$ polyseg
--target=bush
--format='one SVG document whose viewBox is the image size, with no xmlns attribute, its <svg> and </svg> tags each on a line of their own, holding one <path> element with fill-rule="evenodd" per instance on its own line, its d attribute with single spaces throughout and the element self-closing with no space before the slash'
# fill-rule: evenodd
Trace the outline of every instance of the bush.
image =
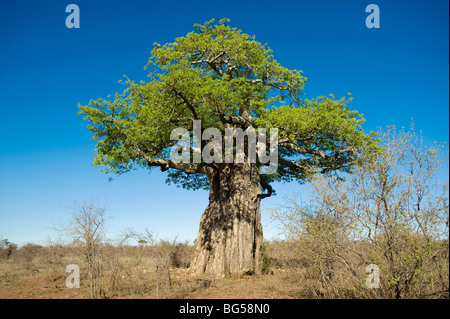
<svg viewBox="0 0 450 319">
<path fill-rule="evenodd" d="M 397 132 L 394 127 L 380 134 L 383 139 L 383 153 L 372 154 L 362 151 L 351 175 L 347 175 L 343 178 L 317 176 L 312 179 L 311 199 L 307 203 L 292 201 L 288 210 L 273 210 L 273 216 L 280 221 L 288 239 L 292 255 L 306 260 L 313 275 L 304 278 L 313 296 L 331 298 L 365 297 L 374 298 L 448 298 L 449 291 L 448 252 L 449 231 L 448 224 L 449 209 L 448 204 L 448 181 L 444 183 L 438 179 L 438 172 L 445 162 L 441 147 L 436 145 L 425 147 L 414 132 Z M 365 267 L 370 264 L 376 264 L 380 271 L 380 289 L 367 289 Z"/>
<path fill-rule="evenodd" d="M 6 239 L 2 239 L 0 242 L 0 259 L 5 259 L 7 260 L 11 258 L 17 250 L 18 246 L 15 244 L 10 242 Z"/>
<path fill-rule="evenodd" d="M 271 272 L 271 268 L 273 264 L 272 259 L 270 256 L 269 251 L 269 244 L 267 241 L 263 241 L 263 242 L 260 249 L 261 258 L 260 256 L 261 264 L 261 270 L 263 274 L 268 274 Z"/>
</svg>

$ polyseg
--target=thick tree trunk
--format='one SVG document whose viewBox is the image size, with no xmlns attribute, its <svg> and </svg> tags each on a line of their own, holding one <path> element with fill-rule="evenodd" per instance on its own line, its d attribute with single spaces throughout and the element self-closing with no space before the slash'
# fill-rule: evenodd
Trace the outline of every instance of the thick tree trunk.
<svg viewBox="0 0 450 319">
<path fill-rule="evenodd" d="M 209 204 L 204 212 L 200 222 L 199 234 L 196 240 L 190 267 L 191 274 L 195 276 L 208 275 L 217 276 L 237 272 L 260 273 L 260 249 L 263 237 L 260 215 L 260 196 L 261 192 L 259 170 L 255 164 L 243 164 L 225 165 L 219 170 L 214 171 L 209 177 L 210 187 Z"/>
</svg>

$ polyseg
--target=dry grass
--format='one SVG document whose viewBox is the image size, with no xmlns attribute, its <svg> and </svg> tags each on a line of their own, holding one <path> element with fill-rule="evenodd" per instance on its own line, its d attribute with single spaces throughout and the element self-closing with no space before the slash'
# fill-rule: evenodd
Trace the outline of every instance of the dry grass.
<svg viewBox="0 0 450 319">
<path fill-rule="evenodd" d="M 178 299 L 229 298 L 236 298 L 240 299 L 255 298 L 269 299 L 278 298 L 297 298 L 302 297 L 301 290 L 298 284 L 290 280 L 285 269 L 275 269 L 270 274 L 258 276 L 232 276 L 219 279 L 196 279 L 189 277 L 188 268 L 170 268 L 170 274 L 171 282 L 170 289 L 164 291 L 160 288 L 158 293 L 157 285 L 156 272 L 148 268 L 155 262 L 145 258 L 131 271 L 131 267 L 120 273 L 118 282 L 113 286 L 111 273 L 105 274 L 103 278 L 104 291 L 103 298 L 174 298 Z M 68 298 L 90 298 L 90 290 L 88 278 L 82 276 L 80 289 L 69 289 L 65 287 L 66 274 L 64 270 L 56 273 L 46 267 L 41 258 L 35 257 L 32 262 L 35 272 L 29 272 L 23 264 L 17 264 L 20 260 L 17 255 L 17 259 L 3 260 L 0 264 L 0 298 L 18 298 L 22 299 L 35 298 L 51 299 Z M 69 264 L 80 260 L 75 256 L 65 256 L 61 259 Z M 120 259 L 123 264 L 132 265 L 135 261 L 126 256 Z"/>
<path fill-rule="evenodd" d="M 306 296 L 301 286 L 298 282 L 293 281 L 290 272 L 285 269 L 279 269 L 274 265 L 267 274 L 257 276 L 233 275 L 217 279 L 211 278 L 191 278 L 188 273 L 189 260 L 192 247 L 185 244 L 177 244 L 173 245 L 167 242 L 162 242 L 157 246 L 146 247 L 140 246 L 104 246 L 102 250 L 102 275 L 100 279 L 102 290 L 101 298 L 187 298 L 191 299 L 214 298 L 236 298 L 240 299 L 253 298 L 271 299 L 276 298 L 301 298 Z M 90 288 L 83 257 L 75 247 L 57 245 L 45 247 L 30 244 L 14 250 L 9 256 L 0 255 L 0 298 L 40 298 L 49 299 L 70 298 L 90 298 Z M 79 264 L 81 274 L 81 287 L 77 289 L 67 289 L 65 282 L 67 275 L 64 268 L 69 264 Z M 168 272 L 169 283 L 164 283 L 164 278 L 156 267 L 165 261 L 156 259 L 166 256 L 169 263 Z"/>
<path fill-rule="evenodd" d="M 118 299 L 139 298 L 159 299 L 163 298 L 180 299 L 202 299 L 206 298 L 221 299 L 285 299 L 326 298 L 330 297 L 321 285 L 320 279 L 312 266 L 293 252 L 292 247 L 283 242 L 264 242 L 266 247 L 265 251 L 268 270 L 265 274 L 249 276 L 240 274 L 235 274 L 221 278 L 191 278 L 188 272 L 189 262 L 192 246 L 161 241 L 157 246 L 121 246 L 103 245 L 101 251 L 101 275 L 99 279 L 100 291 L 99 298 Z M 85 263 L 82 255 L 76 247 L 55 245 L 43 247 L 34 245 L 27 245 L 14 250 L 7 257 L 4 253 L 4 249 L 0 249 L 0 298 L 35 298 L 52 299 L 69 298 L 84 299 L 91 298 L 89 280 Z M 65 271 L 67 264 L 76 264 L 80 265 L 81 285 L 80 289 L 68 289 L 65 282 L 68 275 Z M 342 277 L 342 283 L 334 282 L 345 298 L 360 298 L 360 296 L 352 294 L 354 282 Z M 364 266 L 359 271 L 362 279 L 364 277 Z"/>
</svg>

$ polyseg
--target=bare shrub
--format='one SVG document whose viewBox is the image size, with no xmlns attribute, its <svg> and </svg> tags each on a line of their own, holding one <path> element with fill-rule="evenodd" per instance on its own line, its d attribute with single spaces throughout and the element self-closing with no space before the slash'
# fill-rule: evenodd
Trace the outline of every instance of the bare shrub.
<svg viewBox="0 0 450 319">
<path fill-rule="evenodd" d="M 31 276 L 39 273 L 39 268 L 35 261 L 36 257 L 40 254 L 43 247 L 39 245 L 31 244 L 33 243 L 29 243 L 19 248 L 16 255 L 16 263 L 19 263 L 26 271 Z"/>
<path fill-rule="evenodd" d="M 157 298 L 166 298 L 172 294 L 172 283 L 170 275 L 170 269 L 173 259 L 173 251 L 174 253 L 173 245 L 166 241 L 160 241 L 158 246 L 158 241 L 153 233 L 147 230 L 143 233 L 134 233 L 133 236 L 137 239 L 141 249 L 142 256 L 145 255 L 151 257 L 152 266 L 156 277 L 156 292 Z"/>
<path fill-rule="evenodd" d="M 8 260 L 13 254 L 17 251 L 18 247 L 16 244 L 9 242 L 9 240 L 7 239 L 3 239 L 1 240 L 0 241 L 0 259 Z"/>
<path fill-rule="evenodd" d="M 132 232 L 132 237 L 135 238 L 139 245 L 140 255 L 140 259 L 147 259 L 146 269 L 150 269 L 155 278 L 156 298 L 181 298 L 189 292 L 198 288 L 198 283 L 188 282 L 185 278 L 179 277 L 176 283 L 172 280 L 171 270 L 178 269 L 186 269 L 189 265 L 190 257 L 192 250 L 192 246 L 189 246 L 187 242 L 181 243 L 177 242 L 177 238 L 171 241 L 165 240 L 158 240 L 154 234 L 148 230 L 143 233 Z"/>
<path fill-rule="evenodd" d="M 171 245 L 172 245 L 171 256 L 171 267 L 180 268 L 188 268 L 190 265 L 190 261 L 192 252 L 192 248 L 193 247 L 189 246 L 188 242 L 180 243 L 172 242 Z"/>
<path fill-rule="evenodd" d="M 438 173 L 444 162 L 443 147 L 436 145 L 425 147 L 413 130 L 409 132 L 399 131 L 392 127 L 380 134 L 383 140 L 383 151 L 378 154 L 361 153 L 363 160 L 355 166 L 353 174 L 340 178 L 333 177 L 329 178 L 319 177 L 313 179 L 311 197 L 307 202 L 292 201 L 287 209 L 273 211 L 274 218 L 280 221 L 288 239 L 287 243 L 293 255 L 306 260 L 308 267 L 307 271 L 294 267 L 303 278 L 313 297 L 339 298 L 358 297 L 381 298 L 448 298 L 449 284 L 448 265 L 448 182 L 439 182 Z M 376 264 L 380 269 L 380 288 L 367 290 L 365 268 L 369 264 Z"/>
<path fill-rule="evenodd" d="M 86 202 L 76 204 L 72 209 L 72 219 L 68 225 L 64 226 L 62 230 L 72 241 L 74 246 L 78 248 L 84 257 L 87 268 L 87 273 L 89 281 L 91 297 L 96 298 L 102 296 L 102 274 L 103 262 L 101 256 L 101 248 L 104 237 L 104 225 L 106 208 L 99 205 L 92 201 Z"/>
<path fill-rule="evenodd" d="M 50 271 L 53 276 L 55 280 L 64 278 L 66 275 L 65 269 L 67 265 L 64 261 L 65 256 L 70 253 L 70 247 L 57 243 L 49 239 L 46 244 L 41 250 L 38 258 L 40 263 L 44 268 L 45 271 Z"/>
</svg>

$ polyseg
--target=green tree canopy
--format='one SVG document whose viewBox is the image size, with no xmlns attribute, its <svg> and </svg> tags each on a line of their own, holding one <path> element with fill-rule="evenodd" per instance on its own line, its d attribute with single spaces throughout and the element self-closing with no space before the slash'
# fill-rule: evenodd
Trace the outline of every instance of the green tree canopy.
<svg viewBox="0 0 450 319">
<path fill-rule="evenodd" d="M 364 121 L 362 115 L 348 108 L 351 96 L 336 99 L 331 95 L 306 100 L 302 93 L 306 80 L 301 71 L 287 69 L 276 61 L 269 46 L 257 42 L 255 38 L 227 25 L 229 19 L 223 19 L 216 25 L 213 19 L 202 25 L 195 24 L 193 32 L 164 45 L 155 43 L 147 66 L 149 81 L 139 83 L 126 79 L 126 87 L 122 94 L 116 93 L 114 98 L 91 100 L 88 105 L 80 105 L 79 109 L 89 123 L 88 127 L 97 142 L 95 164 L 104 166 L 107 172 L 121 174 L 138 167 L 160 167 L 162 171 L 169 170 L 168 182 L 174 182 L 188 188 L 203 188 L 209 186 L 205 168 L 213 164 L 175 163 L 169 159 L 169 149 L 176 142 L 170 139 L 170 132 L 180 126 L 192 131 L 193 120 L 202 120 L 202 128 L 213 127 L 223 131 L 228 127 L 279 129 L 279 164 L 277 173 L 261 177 L 261 186 L 271 194 L 270 181 L 305 181 L 311 174 L 319 172 L 348 171 L 357 156 L 357 150 L 363 146 L 376 147 L 375 134 L 365 134 L 361 126 Z"/>
</svg>

